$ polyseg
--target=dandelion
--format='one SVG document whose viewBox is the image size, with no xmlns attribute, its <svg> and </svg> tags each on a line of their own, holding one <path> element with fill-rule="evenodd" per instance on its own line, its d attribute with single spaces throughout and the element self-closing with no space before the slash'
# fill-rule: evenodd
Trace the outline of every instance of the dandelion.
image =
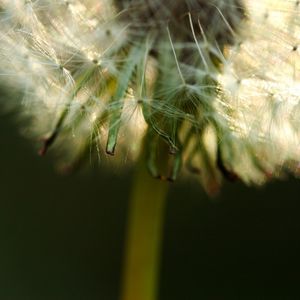
<svg viewBox="0 0 300 300">
<path fill-rule="evenodd" d="M 181 167 L 196 172 L 207 192 L 214 192 L 220 185 L 223 178 L 239 178 L 247 183 L 260 184 L 274 177 L 279 177 L 288 171 L 297 172 L 299 129 L 297 121 L 298 103 L 298 31 L 299 5 L 297 1 L 225 1 L 221 0 L 201 1 L 83 1 L 2 1 L 1 6 L 1 78 L 2 86 L 18 95 L 26 114 L 32 118 L 31 134 L 38 138 L 43 137 L 44 143 L 40 153 L 45 154 L 51 146 L 65 153 L 64 160 L 75 167 L 91 155 L 91 149 L 95 149 L 100 159 L 105 152 L 122 158 L 122 152 L 131 161 L 135 160 L 143 144 L 146 152 L 147 167 L 153 176 L 175 181 Z"/>
<path fill-rule="evenodd" d="M 97 0 L 76 1 L 50 0 L 0 0 L 0 67 L 1 89 L 21 103 L 23 114 L 31 119 L 30 134 L 37 138 L 44 138 L 40 152 L 43 156 L 50 148 L 56 148 L 65 162 L 74 168 L 80 166 L 86 158 L 91 158 L 93 148 L 100 159 L 106 154 L 115 155 L 117 160 L 123 157 L 132 162 L 141 157 L 152 177 L 175 181 L 181 169 L 195 173 L 208 193 L 213 194 L 217 192 L 224 178 L 231 180 L 239 179 L 248 184 L 260 185 L 273 178 L 281 178 L 290 173 L 299 175 L 300 139 L 300 104 L 299 100 L 300 64 L 300 2 L 293 0 L 174 0 Z M 145 187 L 146 178 L 142 176 L 139 185 Z M 154 186 L 162 184 L 155 181 Z"/>
</svg>

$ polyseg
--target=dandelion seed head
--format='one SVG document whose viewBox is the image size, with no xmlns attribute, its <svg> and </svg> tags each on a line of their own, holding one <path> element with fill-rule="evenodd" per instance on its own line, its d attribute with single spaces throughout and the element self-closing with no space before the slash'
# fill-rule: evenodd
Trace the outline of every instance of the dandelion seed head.
<svg viewBox="0 0 300 300">
<path fill-rule="evenodd" d="M 273 178 L 280 178 L 289 173 L 299 174 L 300 138 L 299 116 L 300 112 L 300 47 L 300 6 L 298 1 L 292 0 L 227 0 L 148 1 L 134 0 L 87 0 L 83 1 L 47 0 L 0 0 L 0 88 L 13 100 L 3 101 L 3 106 L 17 106 L 22 108 L 22 114 L 31 120 L 27 132 L 37 139 L 43 136 L 42 155 L 53 147 L 67 158 L 67 162 L 78 166 L 87 158 L 95 157 L 101 160 L 109 154 L 116 156 L 115 161 L 135 161 L 142 147 L 146 148 L 146 160 L 149 171 L 155 177 L 175 180 L 181 165 L 195 173 L 209 193 L 216 193 L 223 179 L 240 179 L 248 184 L 261 184 Z"/>
</svg>

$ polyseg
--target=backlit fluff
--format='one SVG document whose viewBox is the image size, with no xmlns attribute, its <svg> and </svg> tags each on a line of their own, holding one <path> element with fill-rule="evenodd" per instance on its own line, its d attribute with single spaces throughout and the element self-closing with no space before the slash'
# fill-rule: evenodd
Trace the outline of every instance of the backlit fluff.
<svg viewBox="0 0 300 300">
<path fill-rule="evenodd" d="M 248 183 L 260 184 L 273 177 L 280 177 L 287 172 L 297 173 L 300 151 L 299 142 L 300 118 L 299 87 L 299 13 L 300 5 L 298 0 L 188 0 L 184 1 L 98 0 L 74 1 L 52 0 L 23 1 L 0 0 L 0 66 L 1 90 L 15 97 L 7 97 L 6 106 L 14 98 L 23 112 L 31 121 L 30 132 L 44 140 L 40 153 L 44 155 L 50 146 L 64 152 L 64 161 L 75 166 L 92 157 L 94 152 L 101 158 L 108 154 L 115 154 L 117 161 L 134 161 L 143 146 L 145 150 L 147 166 L 151 174 L 156 177 L 175 180 L 182 166 L 197 174 L 208 192 L 217 191 L 223 177 L 231 179 L 239 178 Z"/>
</svg>

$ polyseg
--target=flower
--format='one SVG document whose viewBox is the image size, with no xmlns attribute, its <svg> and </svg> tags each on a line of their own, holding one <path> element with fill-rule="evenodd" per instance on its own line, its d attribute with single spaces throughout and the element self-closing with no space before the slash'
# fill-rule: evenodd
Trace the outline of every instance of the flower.
<svg viewBox="0 0 300 300">
<path fill-rule="evenodd" d="M 68 149 L 67 160 L 79 165 L 84 158 L 91 156 L 91 149 L 95 149 L 100 158 L 106 153 L 134 161 L 144 146 L 148 169 L 153 176 L 174 181 L 182 166 L 197 173 L 207 191 L 211 193 L 219 189 L 223 177 L 233 180 L 238 178 L 249 184 L 261 184 L 270 179 L 280 177 L 290 172 L 297 174 L 299 167 L 300 142 L 299 61 L 299 0 L 176 0 L 172 1 L 106 0 L 65 1 L 61 0 L 0 0 L 0 73 L 2 89 L 16 94 L 17 102 L 21 102 L 23 114 L 31 117 L 31 131 L 36 137 L 43 136 L 44 140 L 40 153 L 44 155 L 50 146 L 61 150 Z"/>
</svg>

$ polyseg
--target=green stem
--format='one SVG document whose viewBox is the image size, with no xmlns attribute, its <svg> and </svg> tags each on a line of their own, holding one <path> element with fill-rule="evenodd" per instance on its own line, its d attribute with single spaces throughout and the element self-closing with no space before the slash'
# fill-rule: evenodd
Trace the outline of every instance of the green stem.
<svg viewBox="0 0 300 300">
<path fill-rule="evenodd" d="M 144 164 L 140 163 L 137 170 L 130 201 L 128 227 L 125 254 L 124 269 L 121 296 L 121 300 L 157 300 L 157 292 L 159 269 L 160 256 L 164 210 L 168 186 L 168 183 L 160 180 L 153 179 L 148 173 Z"/>
</svg>

